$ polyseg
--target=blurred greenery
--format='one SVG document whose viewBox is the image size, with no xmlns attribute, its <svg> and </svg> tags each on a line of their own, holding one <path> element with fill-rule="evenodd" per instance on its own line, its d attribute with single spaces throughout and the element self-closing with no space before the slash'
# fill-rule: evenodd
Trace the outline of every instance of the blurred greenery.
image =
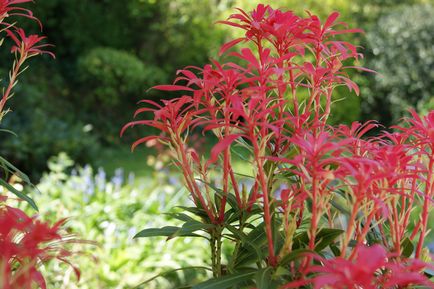
<svg viewBox="0 0 434 289">
<path fill-rule="evenodd" d="M 157 83 L 170 83 L 174 78 L 176 70 L 186 65 L 204 65 L 211 55 L 215 57 L 220 45 L 240 32 L 221 25 L 215 25 L 216 20 L 227 18 L 237 6 L 249 11 L 261 1 L 255 0 L 115 0 L 91 1 L 43 0 L 28 5 L 41 20 L 49 42 L 55 45 L 56 61 L 46 57 L 34 59 L 19 85 L 14 101 L 11 105 L 14 113 L 7 116 L 3 126 L 15 131 L 19 137 L 5 136 L 0 141 L 1 149 L 24 170 L 37 179 L 40 171 L 46 169 L 46 159 L 65 150 L 76 162 L 96 164 L 103 162 L 106 154 L 102 150 L 115 151 L 119 149 L 125 152 L 130 141 L 151 132 L 142 127 L 129 131 L 121 142 L 119 135 L 120 128 L 131 119 L 137 101 L 143 98 L 157 99 L 171 97 L 167 94 L 148 89 Z M 286 7 L 302 15 L 307 8 L 324 19 L 332 11 L 337 10 L 350 27 L 362 27 L 367 33 L 347 36 L 347 40 L 363 47 L 367 58 L 359 64 L 379 70 L 379 75 L 354 72 L 352 76 L 362 88 L 360 97 L 343 89 L 338 89 L 334 97 L 335 106 L 330 119 L 335 123 L 349 123 L 355 120 L 374 118 L 387 125 L 392 119 L 400 117 L 407 106 L 412 105 L 423 111 L 433 107 L 432 47 L 434 42 L 432 33 L 433 22 L 431 0 L 278 0 L 273 2 L 274 7 Z M 126 157 L 126 163 L 137 161 L 137 169 L 142 161 L 137 158 L 130 160 Z M 7 76 L 6 67 L 0 66 L 0 75 Z M 35 32 L 33 23 L 23 23 Z M 40 134 L 44 140 L 35 140 Z M 12 57 L 3 53 L 0 57 Z M 413 5 L 425 5 L 420 8 Z"/>
<path fill-rule="evenodd" d="M 54 72 L 50 79 L 39 76 L 49 70 L 45 68 L 34 67 L 33 73 L 28 75 L 29 83 L 18 87 L 17 96 L 12 98 L 10 104 L 13 110 L 3 120 L 2 125 L 8 129 L 16 133 L 16 135 L 3 133 L 0 142 L 0 154 L 29 175 L 33 181 L 37 181 L 42 174 L 50 157 L 61 152 L 66 152 L 79 163 L 93 163 L 96 159 L 101 146 L 93 132 L 93 126 L 85 122 L 74 114 L 66 112 L 72 109 L 72 105 L 64 98 L 65 94 L 62 87 L 66 82 Z"/>
<path fill-rule="evenodd" d="M 133 173 L 126 173 L 121 169 L 117 169 L 111 176 L 103 169 L 93 170 L 90 166 L 76 167 L 73 161 L 65 153 L 52 158 L 48 164 L 50 171 L 45 174 L 37 186 L 43 193 L 35 197 L 35 201 L 40 205 L 40 216 L 50 221 L 68 218 L 67 230 L 78 235 L 80 239 L 94 241 L 96 245 L 83 243 L 75 246 L 74 250 L 84 254 L 78 254 L 72 263 L 81 269 L 81 279 L 78 284 L 70 267 L 52 264 L 43 269 L 49 288 L 88 289 L 103 289 L 110 288 L 117 289 L 132 288 L 144 281 L 162 272 L 183 267 L 205 265 L 208 258 L 206 239 L 193 240 L 189 238 L 166 241 L 164 238 L 157 238 L 134 240 L 132 236 L 145 227 L 159 227 L 168 223 L 169 216 L 164 214 L 176 205 L 188 205 L 190 201 L 177 176 L 168 176 L 167 172 L 160 171 L 146 177 L 138 179 Z M 147 284 L 145 288 L 175 288 L 181 284 L 189 284 L 204 278 L 208 272 L 201 270 L 176 271 Z"/>
<path fill-rule="evenodd" d="M 364 108 L 367 114 L 377 117 L 384 123 L 396 122 L 411 107 L 416 108 L 420 111 L 434 109 L 434 15 L 434 5 L 415 5 L 403 7 L 394 10 L 378 19 L 372 29 L 367 35 L 367 42 L 372 54 L 367 60 L 368 65 L 379 73 L 370 79 L 370 84 L 367 88 L 367 99 Z"/>
</svg>

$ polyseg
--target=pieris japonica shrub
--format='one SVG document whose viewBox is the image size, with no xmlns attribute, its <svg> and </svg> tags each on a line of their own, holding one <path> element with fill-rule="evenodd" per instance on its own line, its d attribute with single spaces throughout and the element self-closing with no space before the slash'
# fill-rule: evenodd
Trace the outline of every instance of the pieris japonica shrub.
<svg viewBox="0 0 434 289">
<path fill-rule="evenodd" d="M 41 221 L 36 217 L 30 217 L 23 211 L 10 205 L 5 190 L 28 202 L 33 208 L 38 210 L 33 200 L 10 184 L 8 179 L 12 175 L 30 184 L 28 177 L 5 159 L 0 156 L 0 165 L 2 172 L 0 179 L 1 188 L 0 193 L 0 289 L 19 289 L 46 288 L 46 282 L 39 268 L 52 259 L 57 259 L 70 265 L 69 259 L 71 253 L 64 244 L 77 241 L 73 237 L 63 234 L 61 228 L 66 219 L 58 221 L 52 225 L 48 223 Z M 45 38 L 37 35 L 26 35 L 25 31 L 9 21 L 9 16 L 23 16 L 38 21 L 33 15 L 31 11 L 17 5 L 32 1 L 30 0 L 0 0 L 0 33 L 13 43 L 11 52 L 15 54 L 15 59 L 9 73 L 9 78 L 2 90 L 0 97 L 0 123 L 9 110 L 6 105 L 8 101 L 13 95 L 13 89 L 17 83 L 19 75 L 26 69 L 25 64 L 29 58 L 42 54 L 48 54 L 54 57 L 53 53 L 43 50 L 49 45 L 40 43 Z M 0 38 L 0 45 L 3 44 L 4 38 Z M 75 272 L 79 276 L 78 270 L 74 268 Z M 4 129 L 0 133 L 7 133 Z"/>
<path fill-rule="evenodd" d="M 360 55 L 355 45 L 338 39 L 341 35 L 362 32 L 338 21 L 339 15 L 336 11 L 323 20 L 309 13 L 304 17 L 265 5 L 258 5 L 254 11 L 246 12 L 240 9 L 221 23 L 245 31 L 244 36 L 224 44 L 220 51 L 222 61 L 214 60 L 203 67 L 187 67 L 179 71 L 173 84 L 153 87 L 167 92 L 176 91 L 180 96 L 159 102 L 143 99 L 144 107 L 138 109 L 135 115 L 152 112 L 155 118 L 134 121 L 126 125 L 123 130 L 136 125 L 143 125 L 157 129 L 161 133 L 136 140 L 132 148 L 153 139 L 170 148 L 173 163 L 178 166 L 195 206 L 186 208 L 175 217 L 184 222 L 181 227 L 170 226 L 142 230 L 135 237 L 165 236 L 169 239 L 188 236 L 207 238 L 210 248 L 209 268 L 215 278 L 186 288 L 412 288 L 419 285 L 434 289 L 430 280 L 431 258 L 424 245 L 429 229 L 428 220 L 434 188 L 434 110 L 422 117 L 413 112 L 408 120 L 377 137 L 366 137 L 366 133 L 377 125 L 374 121 L 335 126 L 329 125 L 327 121 L 332 112 L 332 95 L 337 86 L 344 86 L 358 93 L 359 87 L 346 75 L 351 69 L 370 71 L 357 65 Z M 203 135 L 215 137 L 215 144 L 208 153 L 197 153 L 190 137 L 192 130 L 202 130 Z M 252 173 L 240 175 L 234 168 L 235 158 L 242 158 Z M 422 208 L 415 224 L 411 222 L 411 213 L 417 206 Z M 231 251 L 223 260 L 222 249 Z M 246 178 L 252 182 L 250 186 L 245 185 Z"/>
</svg>

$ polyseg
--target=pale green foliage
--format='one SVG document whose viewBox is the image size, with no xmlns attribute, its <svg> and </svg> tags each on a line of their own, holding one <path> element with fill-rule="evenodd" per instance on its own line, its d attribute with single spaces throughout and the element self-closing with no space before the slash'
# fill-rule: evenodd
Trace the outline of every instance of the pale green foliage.
<svg viewBox="0 0 434 289">
<path fill-rule="evenodd" d="M 75 248 L 86 253 L 76 257 L 73 263 L 80 268 L 82 275 L 81 281 L 77 283 L 71 271 L 65 275 L 60 273 L 67 269 L 54 266 L 46 268 L 45 276 L 49 283 L 48 288 L 87 289 L 116 289 L 131 288 L 161 272 L 171 269 L 201 264 L 209 259 L 206 250 L 206 241 L 200 239 L 192 240 L 188 238 L 166 241 L 160 238 L 132 240 L 134 234 L 143 227 L 162 226 L 168 222 L 165 213 L 176 204 L 187 204 L 186 193 L 181 189 L 181 184 L 165 185 L 167 174 L 161 173 L 153 178 L 140 180 L 140 185 L 130 176 L 125 178 L 120 169 L 110 179 L 101 168 L 97 173 L 89 166 L 68 172 L 73 166 L 73 162 L 63 153 L 49 162 L 50 172 L 43 177 L 37 188 L 44 193 L 36 198 L 37 203 L 41 205 L 41 216 L 50 219 L 70 218 L 66 228 L 83 239 L 96 241 L 99 246 L 82 244 Z M 182 283 L 197 282 L 203 271 L 180 271 L 148 283 L 145 288 L 172 288 Z"/>
</svg>

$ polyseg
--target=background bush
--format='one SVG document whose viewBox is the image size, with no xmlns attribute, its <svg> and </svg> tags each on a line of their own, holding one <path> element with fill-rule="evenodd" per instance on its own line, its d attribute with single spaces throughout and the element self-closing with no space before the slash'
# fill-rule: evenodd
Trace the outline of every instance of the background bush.
<svg viewBox="0 0 434 289">
<path fill-rule="evenodd" d="M 85 98 L 82 103 L 87 109 L 98 108 L 102 108 L 111 109 L 123 101 L 122 97 L 138 94 L 147 75 L 144 64 L 134 55 L 127 52 L 118 50 L 111 48 L 94 48 L 87 53 L 81 56 L 78 60 L 78 74 L 81 84 L 81 88 L 90 92 L 88 97 Z"/>
<path fill-rule="evenodd" d="M 164 81 L 165 77 L 165 73 L 158 67 L 151 65 L 146 65 L 134 54 L 129 52 L 108 47 L 97 47 L 80 56 L 77 61 L 77 67 L 79 90 L 83 96 L 81 104 L 83 111 L 92 113 L 84 113 L 83 119 L 96 127 L 96 134 L 100 140 L 106 143 L 116 143 L 119 138 L 119 121 L 130 117 L 130 113 L 128 113 L 126 108 L 131 107 L 137 102 L 138 96 L 143 93 L 145 85 L 150 87 L 155 85 Z"/>
<path fill-rule="evenodd" d="M 73 159 L 82 164 L 88 163 L 93 164 L 100 150 L 100 144 L 93 131 L 93 125 L 84 122 L 74 111 L 73 107 L 66 99 L 69 92 L 62 88 L 64 81 L 54 72 L 49 68 L 34 68 L 35 75 L 28 74 L 27 80 L 31 82 L 17 88 L 18 95 L 10 100 L 12 110 L 3 120 L 3 126 L 16 134 L 2 133 L 0 140 L 0 154 L 30 175 L 32 180 L 36 182 L 47 167 L 47 160 L 52 156 L 62 152 L 68 153 Z M 52 74 L 51 80 L 38 77 L 43 73 L 48 73 Z"/>
<path fill-rule="evenodd" d="M 367 57 L 368 65 L 380 73 L 370 78 L 370 89 L 365 93 L 366 99 L 364 109 L 366 114 L 372 114 L 385 123 L 400 118 L 409 107 L 414 107 L 421 110 L 433 109 L 434 88 L 434 7 L 430 5 L 414 5 L 401 7 L 381 17 L 367 35 L 367 42 L 372 54 Z"/>
<path fill-rule="evenodd" d="M 91 141 L 99 144 L 106 150 L 120 145 L 126 147 L 138 135 L 130 135 L 122 143 L 119 138 L 119 130 L 131 117 L 132 105 L 144 97 L 155 99 L 167 98 L 167 94 L 152 90 L 145 92 L 156 83 L 166 83 L 171 81 L 176 70 L 186 65 L 203 65 L 224 40 L 231 37 L 229 30 L 222 25 L 215 25 L 216 19 L 224 19 L 232 13 L 234 7 L 243 7 L 248 10 L 261 1 L 233 0 L 122 0 L 89 1 L 43 0 L 28 5 L 44 24 L 44 34 L 48 36 L 48 41 L 56 46 L 51 49 L 56 53 L 56 61 L 44 56 L 30 63 L 32 73 L 25 74 L 23 80 L 27 87 L 17 87 L 16 100 L 29 103 L 27 99 L 32 99 L 31 106 L 19 106 L 12 104 L 12 108 L 20 117 L 13 122 L 5 122 L 2 128 L 13 128 L 19 136 L 30 133 L 41 133 L 54 140 L 70 127 L 78 133 L 79 128 L 90 124 L 93 128 L 91 134 L 97 138 Z M 366 66 L 375 68 L 382 63 L 384 79 L 363 74 L 352 75 L 362 87 L 370 86 L 357 97 L 354 93 L 337 92 L 335 100 L 339 100 L 331 121 L 348 123 L 361 118 L 375 118 L 386 124 L 393 116 L 398 117 L 407 105 L 417 105 L 419 110 L 427 110 L 432 92 L 432 50 L 422 51 L 432 46 L 432 32 L 428 36 L 420 31 L 432 28 L 432 6 L 423 6 L 417 14 L 411 4 L 428 4 L 431 0 L 368 0 L 364 1 L 316 0 L 275 0 L 275 6 L 289 7 L 302 15 L 306 8 L 323 17 L 334 10 L 340 11 L 343 21 L 348 22 L 351 27 L 362 27 L 367 33 L 368 39 L 362 34 L 351 36 L 350 41 L 366 47 Z M 23 158 L 21 143 L 8 137 L 0 139 L 0 144 L 7 143 L 21 163 L 30 163 L 31 159 Z M 37 159 L 57 154 L 63 144 L 53 146 L 51 140 L 37 143 L 45 153 Z M 50 126 L 45 132 L 29 129 L 29 122 L 43 118 L 48 122 L 65 123 Z M 75 154 L 67 145 L 63 150 L 78 161 L 93 162 L 88 153 L 80 151 Z M 412 73 L 407 75 L 411 82 L 393 80 L 394 71 L 402 71 L 411 68 Z M 29 20 L 28 31 L 39 32 Z M 398 31 L 393 35 L 389 35 L 385 25 Z M 7 77 L 7 71 L 2 71 L 3 80 Z M 412 43 L 404 47 L 397 42 Z M 401 21 L 400 12 L 404 15 L 406 20 Z M 45 117 L 33 107 L 45 112 Z M 45 165 L 34 164 L 35 169 Z M 394 55 L 394 60 L 384 55 Z M 411 17 L 416 17 L 416 21 L 410 21 Z M 101 158 L 100 153 L 94 158 Z M 413 54 L 409 59 L 407 53 Z"/>
</svg>

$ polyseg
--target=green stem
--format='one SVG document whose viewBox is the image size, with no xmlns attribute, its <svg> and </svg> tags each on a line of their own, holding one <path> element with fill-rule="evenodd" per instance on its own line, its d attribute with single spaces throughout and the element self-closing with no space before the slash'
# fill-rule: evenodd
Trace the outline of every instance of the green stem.
<svg viewBox="0 0 434 289">
<path fill-rule="evenodd" d="M 212 255 L 212 265 L 213 277 L 216 278 L 221 277 L 222 273 L 221 258 L 222 234 L 222 229 L 219 227 L 216 228 L 211 231 L 211 241 L 210 243 Z"/>
<path fill-rule="evenodd" d="M 228 267 L 228 270 L 232 272 L 233 268 L 235 264 L 236 259 L 239 252 L 239 250 L 241 246 L 241 239 L 237 238 L 235 243 L 235 247 L 232 256 L 232 258 Z M 241 213 L 239 224 L 239 231 L 242 233 L 245 225 L 245 216 L 243 210 Z"/>
</svg>

